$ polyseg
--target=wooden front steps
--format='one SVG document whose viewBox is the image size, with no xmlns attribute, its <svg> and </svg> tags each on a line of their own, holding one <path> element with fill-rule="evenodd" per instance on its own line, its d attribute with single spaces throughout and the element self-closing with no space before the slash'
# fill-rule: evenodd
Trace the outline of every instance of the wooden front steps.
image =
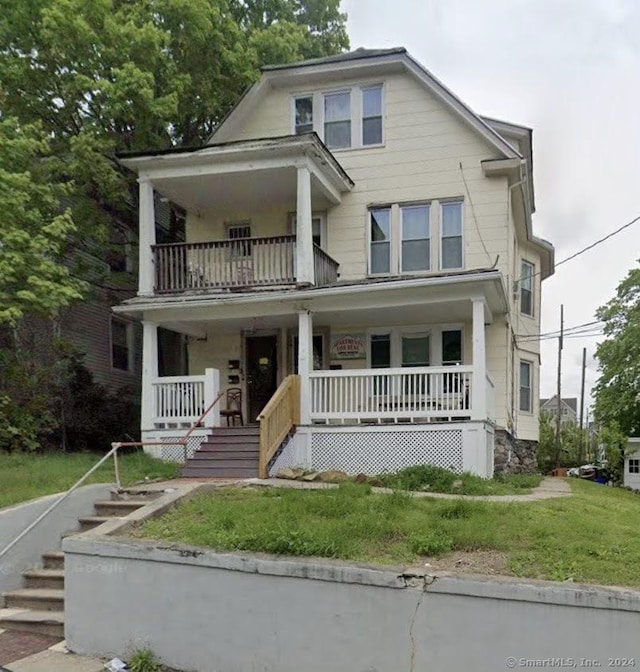
<svg viewBox="0 0 640 672">
<path fill-rule="evenodd" d="M 185 464 L 182 471 L 182 477 L 241 478 L 258 477 L 260 430 L 259 426 L 237 426 L 235 427 L 222 427 L 214 428 L 212 432 L 200 446 L 196 452 Z"/>
<path fill-rule="evenodd" d="M 64 638 L 64 553 L 60 550 L 53 550 L 43 554 L 40 566 L 22 572 L 24 588 L 4 593 L 4 609 L 0 609 L 0 629 L 24 631 Z M 82 516 L 78 518 L 80 532 L 93 528 L 115 517 L 124 517 L 148 503 L 156 495 L 146 498 L 135 495 L 131 497 L 126 493 L 114 493 L 111 500 L 94 502 L 95 515 Z"/>
</svg>

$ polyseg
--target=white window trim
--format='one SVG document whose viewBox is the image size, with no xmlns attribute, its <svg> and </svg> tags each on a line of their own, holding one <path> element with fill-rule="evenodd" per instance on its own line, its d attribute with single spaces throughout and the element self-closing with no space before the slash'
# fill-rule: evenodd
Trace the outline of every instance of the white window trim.
<svg viewBox="0 0 640 672">
<path fill-rule="evenodd" d="M 520 303 L 519 310 L 520 314 L 535 319 L 536 311 L 535 301 L 536 301 L 535 281 L 536 275 L 536 268 L 534 263 L 522 257 L 520 265 L 520 277 L 518 299 Z M 522 281 L 524 277 L 523 272 L 523 267 L 526 263 L 530 268 L 531 276 L 531 314 L 522 310 Z"/>
<path fill-rule="evenodd" d="M 535 370 L 534 362 L 523 358 L 519 358 L 518 375 L 518 409 L 521 414 L 529 415 L 533 415 L 534 409 Z M 523 410 L 521 407 L 521 391 L 522 387 L 521 382 L 521 365 L 526 363 L 529 367 L 530 373 L 529 383 L 530 399 L 530 406 L 528 410 Z"/>
<path fill-rule="evenodd" d="M 441 271 L 450 271 L 463 270 L 465 267 L 465 211 L 463 199 L 457 198 L 452 198 L 450 199 L 441 199 L 438 201 L 439 207 L 438 206 L 439 240 L 439 262 L 438 266 Z M 443 218 L 442 214 L 443 204 L 459 203 L 461 208 L 461 258 L 462 264 L 458 267 L 450 267 L 444 268 L 443 263 L 443 243 L 444 239 L 443 232 Z"/>
<path fill-rule="evenodd" d="M 627 470 L 629 474 L 640 474 L 640 458 L 633 457 L 628 459 L 628 470 Z M 632 461 L 633 462 L 634 469 L 632 471 Z"/>
<path fill-rule="evenodd" d="M 109 332 L 109 351 L 110 369 L 115 372 L 126 373 L 132 373 L 134 370 L 134 323 L 119 316 L 110 315 Z M 115 366 L 114 367 L 113 348 L 113 326 L 114 322 L 120 323 L 124 325 L 126 329 L 127 353 L 127 368 L 125 369 Z"/>
</svg>

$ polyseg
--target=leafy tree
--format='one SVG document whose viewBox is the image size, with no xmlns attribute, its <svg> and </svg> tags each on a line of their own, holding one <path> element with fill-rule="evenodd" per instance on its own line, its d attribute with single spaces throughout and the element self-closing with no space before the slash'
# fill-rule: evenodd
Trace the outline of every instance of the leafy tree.
<svg viewBox="0 0 640 672">
<path fill-rule="evenodd" d="M 67 192 L 67 185 L 56 185 L 55 178 L 58 161 L 50 155 L 49 143 L 39 127 L 31 125 L 21 127 L 14 118 L 0 119 L 0 210 L 3 219 L 0 228 L 0 328 L 15 327 L 28 314 L 55 315 L 60 308 L 81 297 L 84 284 L 73 277 L 62 261 L 67 249 L 67 239 L 76 227 L 68 211 L 61 212 L 60 200 Z"/>
<path fill-rule="evenodd" d="M 597 311 L 596 316 L 604 322 L 604 331 L 606 339 L 598 345 L 596 352 L 600 374 L 598 381 L 594 389 L 595 401 L 595 413 L 598 420 L 604 427 L 615 428 L 625 436 L 640 436 L 640 267 L 630 270 L 627 276 L 618 286 L 615 297 Z"/>
</svg>

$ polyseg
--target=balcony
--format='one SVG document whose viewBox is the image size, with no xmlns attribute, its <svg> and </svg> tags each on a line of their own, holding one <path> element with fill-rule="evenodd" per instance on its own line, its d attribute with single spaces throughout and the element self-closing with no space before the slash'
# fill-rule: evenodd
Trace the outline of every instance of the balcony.
<svg viewBox="0 0 640 672">
<path fill-rule="evenodd" d="M 152 246 L 155 268 L 155 292 L 161 294 L 197 290 L 222 290 L 295 285 L 299 284 L 296 268 L 296 252 L 297 240 L 295 235 L 244 238 L 193 243 L 165 244 Z M 314 243 L 313 248 L 314 277 L 316 286 L 328 285 L 337 282 L 339 264 Z"/>
</svg>

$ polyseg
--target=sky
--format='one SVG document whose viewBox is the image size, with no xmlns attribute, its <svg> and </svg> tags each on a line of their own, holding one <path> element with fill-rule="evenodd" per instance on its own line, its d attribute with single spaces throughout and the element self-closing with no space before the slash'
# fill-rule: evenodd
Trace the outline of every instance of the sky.
<svg viewBox="0 0 640 672">
<path fill-rule="evenodd" d="M 352 49 L 402 46 L 478 114 L 525 125 L 533 129 L 534 184 L 536 203 L 533 225 L 535 234 L 552 242 L 556 249 L 556 261 L 560 261 L 640 215 L 640 2 L 636 0 L 392 0 L 342 0 L 341 9 L 348 14 L 348 28 Z M 542 334 L 560 329 L 560 304 L 564 304 L 565 328 L 593 321 L 596 309 L 614 297 L 617 286 L 640 257 L 640 221 L 605 243 L 557 268 L 556 273 L 542 283 Z M 582 349 L 587 347 L 586 406 L 591 403 L 589 392 L 598 378 L 595 348 L 601 337 L 565 338 L 562 360 L 562 396 L 580 396 Z M 542 340 L 540 383 L 540 396 L 551 397 L 556 390 L 558 340 Z"/>
</svg>

